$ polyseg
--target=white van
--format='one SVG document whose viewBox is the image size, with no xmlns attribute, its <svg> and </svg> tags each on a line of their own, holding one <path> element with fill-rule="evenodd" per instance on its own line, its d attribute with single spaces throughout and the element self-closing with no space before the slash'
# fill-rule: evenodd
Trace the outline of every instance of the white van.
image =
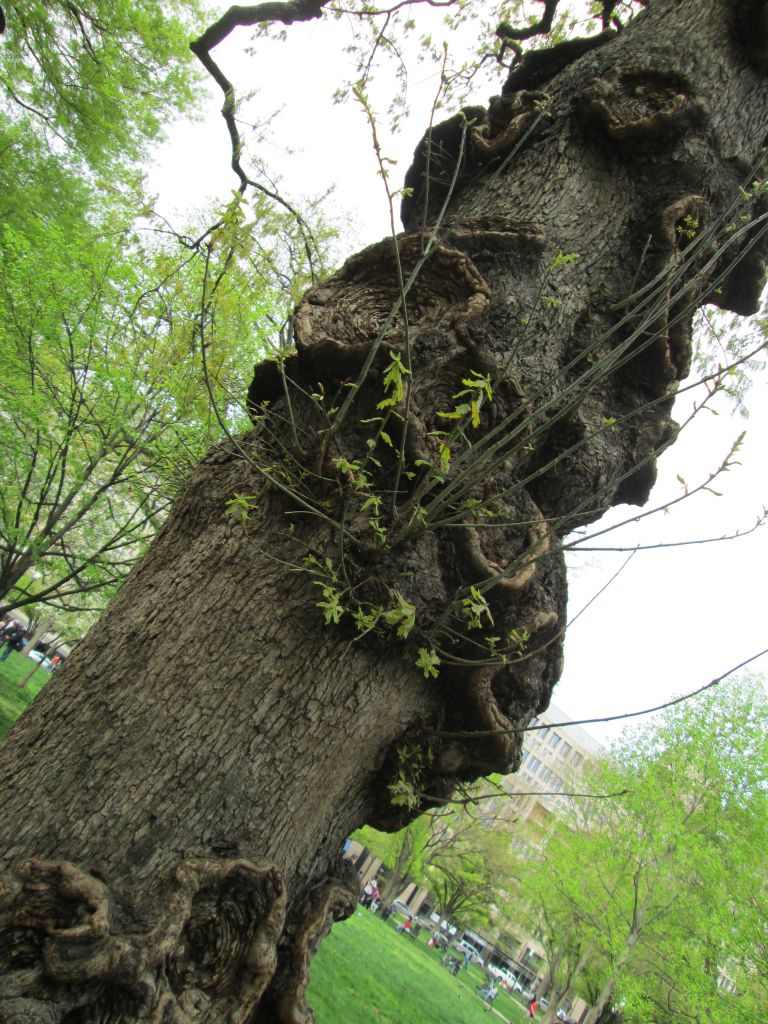
<svg viewBox="0 0 768 1024">
<path fill-rule="evenodd" d="M 482 964 L 482 956 L 479 950 L 469 941 L 465 939 L 462 939 L 457 948 L 461 953 L 469 953 L 472 959 L 479 964 Z"/>
<path fill-rule="evenodd" d="M 502 983 L 503 987 L 509 992 L 513 989 L 516 977 L 509 968 L 502 966 L 492 964 L 487 967 L 489 973 Z"/>
</svg>

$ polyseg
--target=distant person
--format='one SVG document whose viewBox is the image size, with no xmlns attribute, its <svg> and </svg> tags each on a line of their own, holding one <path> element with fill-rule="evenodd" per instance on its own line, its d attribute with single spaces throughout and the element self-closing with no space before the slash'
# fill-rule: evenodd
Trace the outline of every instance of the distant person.
<svg viewBox="0 0 768 1024">
<path fill-rule="evenodd" d="M 471 955 L 469 951 L 464 952 L 464 961 L 463 968 L 466 972 L 468 969 L 468 967 L 471 961 Z"/>
<path fill-rule="evenodd" d="M 51 665 L 50 670 L 51 672 L 55 671 L 57 667 L 61 664 L 62 659 L 60 655 L 56 654 L 50 660 Z"/>
<path fill-rule="evenodd" d="M 13 650 L 21 651 L 25 643 L 25 627 L 19 623 L 13 621 L 0 632 L 0 644 L 5 648 L 0 656 L 0 662 L 7 660 Z"/>
<path fill-rule="evenodd" d="M 361 899 L 361 902 L 364 907 L 369 908 L 373 898 L 373 892 L 375 884 L 374 880 L 369 880 L 366 884 L 363 891 L 363 895 Z"/>
<path fill-rule="evenodd" d="M 536 996 L 532 996 L 530 1001 L 528 1005 L 528 1016 L 530 1020 L 534 1018 L 539 1005 L 538 1000 Z"/>
</svg>

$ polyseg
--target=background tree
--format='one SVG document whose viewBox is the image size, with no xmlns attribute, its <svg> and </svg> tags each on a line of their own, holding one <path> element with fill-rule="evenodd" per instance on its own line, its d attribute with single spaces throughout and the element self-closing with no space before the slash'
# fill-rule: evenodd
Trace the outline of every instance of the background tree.
<svg viewBox="0 0 768 1024">
<path fill-rule="evenodd" d="M 426 865 L 425 880 L 436 896 L 437 908 L 440 914 L 465 926 L 498 925 L 508 912 L 508 880 L 515 865 L 507 832 L 484 827 L 477 818 L 464 812 L 454 816 L 453 826 L 445 821 L 443 825 L 444 831 Z"/>
<path fill-rule="evenodd" d="M 431 834 L 433 820 L 428 816 L 421 816 L 398 832 L 391 834 L 383 833 L 366 826 L 356 832 L 354 838 L 370 849 L 379 858 L 390 873 L 380 886 L 381 901 L 384 906 L 397 897 L 408 882 L 420 883 L 423 877 L 423 860 L 425 853 L 425 847 Z"/>
<path fill-rule="evenodd" d="M 125 214 L 65 231 L 43 221 L 23 232 L 6 225 L 0 249 L 0 357 L 6 373 L 0 388 L 0 444 L 3 454 L 0 506 L 0 609 L 44 604 L 66 612 L 101 609 L 150 541 L 187 473 L 215 441 L 246 426 L 243 397 L 251 364 L 271 351 L 278 352 L 291 291 L 310 281 L 306 258 L 296 260 L 293 219 L 267 210 L 259 199 L 245 212 L 239 203 L 222 212 L 216 231 L 202 248 L 181 237 L 157 243 L 152 219 L 138 232 Z M 315 266 L 322 267 L 332 231 L 317 221 Z M 33 569 L 39 578 L 33 587 L 18 587 Z"/>
<path fill-rule="evenodd" d="M 354 881 L 342 878 L 341 839 L 365 822 L 392 829 L 448 797 L 455 784 L 519 763 L 520 731 L 547 701 L 560 671 L 565 605 L 563 537 L 613 503 L 647 500 L 656 453 L 673 438 L 672 394 L 690 370 L 692 310 L 709 301 L 741 313 L 757 310 L 763 277 L 764 219 L 759 159 L 768 119 L 764 4 L 706 0 L 656 0 L 624 29 L 522 58 L 488 108 L 472 108 L 428 132 L 406 181 L 405 234 L 366 249 L 301 300 L 294 319 L 296 355 L 258 370 L 250 392 L 255 430 L 213 449 L 194 472 L 157 540 L 92 632 L 0 748 L 3 784 L 2 1009 L 10 1022 L 123 1014 L 124 1019 L 302 1020 L 308 959 L 327 926 L 354 906 Z M 234 24 L 318 17 L 323 3 L 233 10 L 193 45 L 231 101 L 231 91 L 210 51 Z M 513 42 L 545 29 L 556 2 L 548 0 L 542 25 L 503 31 Z"/>
<path fill-rule="evenodd" d="M 3 127 L 7 139 L 16 137 L 17 154 L 24 151 L 24 134 L 43 139 L 49 152 L 61 166 L 82 165 L 119 179 L 143 153 L 147 143 L 156 141 L 171 118 L 194 102 L 195 92 L 187 39 L 200 15 L 199 4 L 185 0 L 137 2 L 130 0 L 86 0 L 77 3 L 60 0 L 29 4 L 14 0 L 5 0 L 0 72 L 5 100 Z"/>
<path fill-rule="evenodd" d="M 382 902 L 386 903 L 400 894 L 407 883 L 415 883 L 432 891 L 439 914 L 466 924 L 488 922 L 493 913 L 497 913 L 505 895 L 498 881 L 508 875 L 513 866 L 508 835 L 490 829 L 480 819 L 470 799 L 470 805 L 450 804 L 419 817 L 397 833 L 387 834 L 366 826 L 355 834 L 355 838 L 374 852 L 391 872 L 381 888 Z"/>
<path fill-rule="evenodd" d="M 764 727 L 768 706 L 761 680 L 746 680 L 667 711 L 661 720 L 625 734 L 608 758 L 593 769 L 590 787 L 596 792 L 627 790 L 623 798 L 602 802 L 580 801 L 571 820 L 556 829 L 545 848 L 542 860 L 521 865 L 520 885 L 550 955 L 551 987 L 549 1021 L 560 1003 L 577 991 L 591 997 L 590 1024 L 601 1021 L 615 1003 L 626 1021 L 684 1021 L 693 1010 L 712 1022 L 750 1020 L 764 1011 L 764 995 L 751 979 L 755 969 L 740 924 L 745 887 L 755 884 L 753 851 L 760 842 L 768 819 L 764 788 L 768 759 Z M 722 987 L 728 972 L 741 987 L 736 996 Z M 751 919 L 748 897 L 744 902 L 744 925 Z"/>
</svg>

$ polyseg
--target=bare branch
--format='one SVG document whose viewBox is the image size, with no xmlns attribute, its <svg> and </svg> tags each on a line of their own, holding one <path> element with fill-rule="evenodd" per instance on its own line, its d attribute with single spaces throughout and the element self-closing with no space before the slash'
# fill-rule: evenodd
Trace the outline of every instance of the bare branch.
<svg viewBox="0 0 768 1024">
<path fill-rule="evenodd" d="M 500 789 L 490 793 L 480 794 L 457 799 L 451 799 L 449 805 L 470 805 L 483 800 L 505 797 L 543 796 L 600 799 L 606 800 L 613 799 L 626 795 L 631 791 L 625 788 L 612 792 L 605 793 L 585 792 L 572 792 L 531 790 L 515 791 Z M 420 792 L 418 796 L 425 800 L 434 801 L 444 805 L 446 799 Z"/>
<path fill-rule="evenodd" d="M 248 185 L 280 205 L 294 217 L 302 233 L 309 262 L 312 269 L 312 249 L 316 244 L 311 230 L 304 219 L 291 203 L 276 191 L 271 189 L 249 177 L 241 165 L 242 142 L 236 120 L 236 107 L 234 87 L 211 56 L 211 50 L 226 38 L 235 28 L 273 22 L 291 24 L 296 21 L 308 21 L 321 17 L 328 0 L 293 0 L 293 2 L 271 2 L 245 7 L 233 6 L 201 36 L 190 43 L 190 48 L 222 90 L 224 97 L 222 112 L 230 138 L 232 154 L 231 165 L 240 180 L 239 193 L 244 194 Z"/>
<path fill-rule="evenodd" d="M 514 43 L 532 38 L 537 35 L 546 35 L 551 29 L 552 23 L 559 0 L 541 0 L 544 4 L 544 13 L 539 21 L 523 28 L 514 28 L 506 22 L 502 22 L 496 29 L 496 35 L 518 52 L 518 50 Z"/>
</svg>

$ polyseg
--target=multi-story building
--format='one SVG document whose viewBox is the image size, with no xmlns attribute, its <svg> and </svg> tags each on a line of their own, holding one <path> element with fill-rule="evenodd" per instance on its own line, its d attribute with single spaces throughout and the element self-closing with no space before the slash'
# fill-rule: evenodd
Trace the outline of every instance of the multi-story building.
<svg viewBox="0 0 768 1024">
<path fill-rule="evenodd" d="M 585 766 L 600 757 L 602 749 L 597 741 L 579 726 L 564 725 L 569 716 L 552 703 L 548 710 L 532 720 L 524 739 L 522 760 L 519 771 L 502 779 L 502 787 L 507 793 L 484 803 L 483 815 L 488 825 L 514 819 L 516 823 L 512 844 L 524 855 L 532 855 L 545 839 L 552 818 L 565 811 L 568 797 Z"/>
<path fill-rule="evenodd" d="M 519 771 L 502 779 L 502 787 L 509 794 L 485 803 L 483 814 L 487 827 L 505 827 L 504 820 L 515 823 L 510 830 L 510 845 L 523 858 L 537 857 L 557 817 L 566 811 L 569 793 L 579 789 L 579 778 L 585 767 L 601 756 L 602 748 L 597 741 L 579 726 L 564 725 L 570 717 L 553 703 L 548 710 L 531 721 L 531 730 L 525 734 L 522 760 Z M 539 991 L 545 980 L 547 969 L 545 949 L 523 924 L 507 921 L 496 938 L 497 960 L 509 967 L 526 992 Z M 570 1007 L 572 1017 L 579 1020 L 587 1008 L 583 1000 L 574 1000 Z"/>
<path fill-rule="evenodd" d="M 555 705 L 551 703 L 548 710 L 532 720 L 523 744 L 523 758 L 518 772 L 505 780 L 505 788 L 520 795 L 509 798 L 510 816 L 520 821 L 544 825 L 551 815 L 561 813 L 567 801 L 567 794 L 587 763 L 593 762 L 600 757 L 602 749 L 597 741 L 579 726 L 563 725 L 569 717 Z"/>
</svg>

